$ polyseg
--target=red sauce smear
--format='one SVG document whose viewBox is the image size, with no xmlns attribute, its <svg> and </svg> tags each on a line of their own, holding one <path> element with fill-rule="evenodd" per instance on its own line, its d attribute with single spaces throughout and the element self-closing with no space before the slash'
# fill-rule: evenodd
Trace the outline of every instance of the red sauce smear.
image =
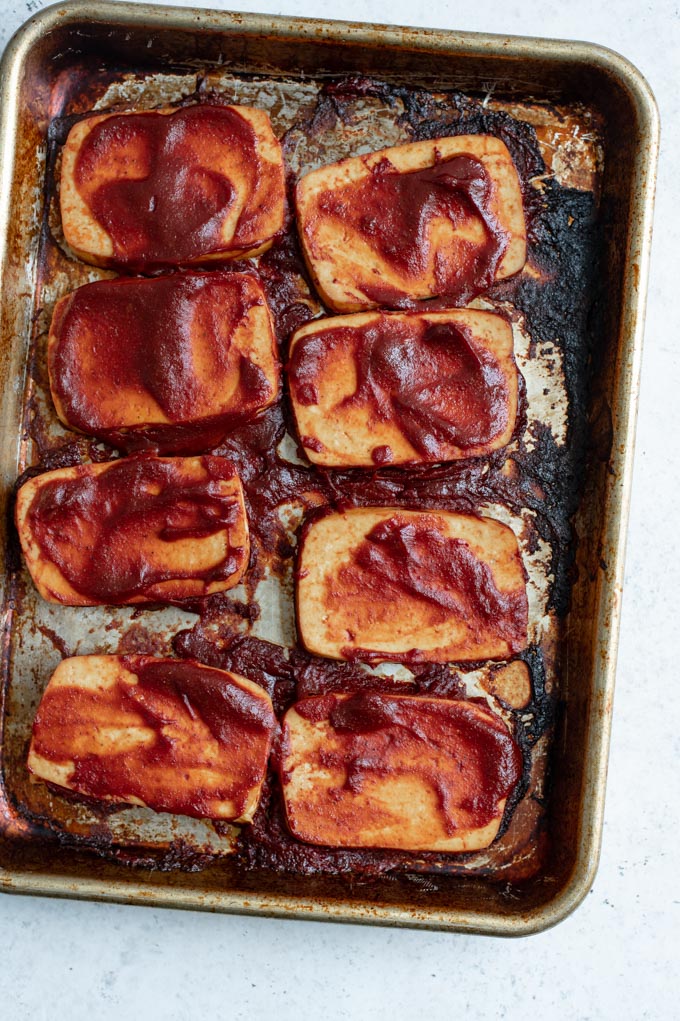
<svg viewBox="0 0 680 1021">
<path fill-rule="evenodd" d="M 472 217 L 483 225 L 487 243 L 481 245 L 461 242 L 453 256 L 445 250 L 437 250 L 434 263 L 437 293 L 463 304 L 492 285 L 507 245 L 507 236 L 489 211 L 490 179 L 482 163 L 473 156 L 462 154 L 418 171 L 400 174 L 386 156 L 373 167 L 370 175 L 363 180 L 324 192 L 318 202 L 318 212 L 350 225 L 389 263 L 406 277 L 417 277 L 427 271 L 431 256 L 430 223 L 434 218 L 445 217 L 456 230 Z M 382 282 L 370 283 L 362 278 L 361 289 L 370 300 L 380 304 L 391 305 L 409 296 L 403 290 Z"/>
<path fill-rule="evenodd" d="M 328 580 L 325 602 L 329 612 L 339 604 L 345 605 L 360 592 L 362 602 L 383 604 L 407 598 L 426 604 L 430 610 L 430 622 L 434 623 L 455 617 L 464 619 L 473 634 L 490 630 L 510 646 L 511 654 L 520 651 L 526 645 L 528 606 L 525 586 L 504 593 L 497 589 L 490 566 L 476 556 L 464 540 L 443 535 L 434 522 L 418 521 L 396 515 L 375 525 L 353 553 L 352 561 Z M 386 654 L 352 647 L 342 649 L 343 658 L 384 661 Z M 418 649 L 399 657 L 406 662 L 412 657 L 419 658 Z"/>
<path fill-rule="evenodd" d="M 215 252 L 257 247 L 271 235 L 261 236 L 261 222 L 274 202 L 280 202 L 283 188 L 282 169 L 260 159 L 256 133 L 248 121 L 233 108 L 205 105 L 187 107 L 166 115 L 151 112 L 110 117 L 94 126 L 83 142 L 75 166 L 75 184 L 97 222 L 105 229 L 112 241 L 115 258 L 120 262 L 178 264 Z M 231 240 L 224 242 L 222 235 L 223 223 L 240 192 L 245 200 Z M 229 152 L 236 180 L 232 180 L 213 168 L 222 164 L 225 152 Z M 263 201 L 252 201 L 257 191 Z"/>
<path fill-rule="evenodd" d="M 395 422 L 418 453 L 426 460 L 446 459 L 452 446 L 464 450 L 488 443 L 507 429 L 509 397 L 507 381 L 500 365 L 491 352 L 476 344 L 469 328 L 450 322 L 428 322 L 414 316 L 403 320 L 382 314 L 376 321 L 358 327 L 333 327 L 302 338 L 294 347 L 289 368 L 289 379 L 294 397 L 301 405 L 313 405 L 319 402 L 319 380 L 323 380 L 326 358 L 339 348 L 350 348 L 357 371 L 357 389 L 343 404 L 365 408 L 374 420 Z M 375 447 L 373 461 L 378 464 L 391 463 L 390 448 Z"/>
<path fill-rule="evenodd" d="M 255 306 L 266 304 L 259 280 L 250 274 L 215 272 L 211 274 L 188 273 L 150 279 L 99 281 L 78 288 L 73 294 L 61 318 L 52 325 L 59 341 L 50 364 L 51 385 L 71 426 L 127 450 L 151 447 L 161 452 L 195 451 L 216 446 L 233 424 L 251 416 L 273 398 L 273 388 L 262 368 L 232 345 L 233 336 Z M 126 424 L 125 403 L 131 394 L 150 395 L 173 425 Z M 196 411 L 198 402 L 207 400 L 199 376 L 212 382 L 222 378 L 231 388 L 234 375 L 238 382 L 227 409 L 219 414 L 200 417 Z M 100 397 L 109 398 L 118 390 L 123 391 L 120 406 L 104 409 Z"/>
<path fill-rule="evenodd" d="M 234 478 L 234 466 L 224 458 L 207 456 L 199 459 L 208 477 L 203 481 L 187 480 L 180 461 L 131 458 L 113 462 L 106 472 L 93 476 L 85 465 L 77 478 L 49 480 L 38 492 L 28 512 L 29 523 L 42 554 L 55 564 L 72 587 L 83 596 L 105 603 L 114 603 L 145 595 L 155 584 L 173 579 L 199 578 L 207 584 L 230 577 L 243 563 L 245 550 L 237 546 L 229 549 L 223 561 L 207 571 L 156 564 L 145 548 L 145 537 L 164 542 L 208 537 L 231 527 L 237 522 L 240 510 L 236 496 L 220 492 L 216 483 Z"/>
<path fill-rule="evenodd" d="M 125 800 L 135 796 L 155 810 L 197 817 L 210 817 L 211 804 L 216 800 L 236 802 L 235 819 L 244 812 L 251 789 L 263 780 L 271 738 L 278 724 L 268 702 L 239 687 L 229 678 L 194 662 L 156 659 L 144 656 L 121 657 L 121 665 L 136 675 L 136 682 L 121 680 L 117 685 L 100 691 L 70 687 L 48 688 L 40 705 L 33 728 L 34 749 L 40 755 L 53 762 L 74 761 L 74 770 L 69 782 L 80 793 L 92 798 Z M 154 731 L 154 740 L 117 753 L 77 755 L 73 752 L 89 729 L 115 721 L 121 726 L 120 714 L 142 719 L 144 727 Z M 225 761 L 215 760 L 196 724 L 206 726 L 215 740 L 229 753 Z M 208 786 L 191 779 L 188 771 L 202 768 L 224 774 Z"/>
<path fill-rule="evenodd" d="M 413 698 L 394 698 L 378 692 L 361 692 L 344 699 L 329 695 L 300 702 L 294 707 L 299 715 L 314 722 L 326 720 L 343 739 L 341 749 L 331 748 L 320 755 L 322 767 L 346 771 L 345 789 L 353 794 L 361 790 L 367 776 L 416 774 L 437 793 L 444 829 L 451 835 L 457 831 L 456 818 L 464 813 L 464 828 L 482 828 L 498 816 L 498 803 L 509 796 L 521 778 L 523 764 L 520 750 L 502 721 L 489 713 L 483 714 L 464 702 L 429 701 Z M 451 764 L 449 769 L 441 769 L 442 762 Z"/>
</svg>

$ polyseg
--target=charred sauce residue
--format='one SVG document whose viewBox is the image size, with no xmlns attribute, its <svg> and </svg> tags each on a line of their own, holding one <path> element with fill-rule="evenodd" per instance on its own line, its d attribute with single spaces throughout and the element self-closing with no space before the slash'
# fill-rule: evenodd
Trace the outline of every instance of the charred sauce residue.
<svg viewBox="0 0 680 1021">
<path fill-rule="evenodd" d="M 147 541 L 172 544 L 174 540 L 203 539 L 234 527 L 241 511 L 235 493 L 221 491 L 220 482 L 234 479 L 234 466 L 223 458 L 208 456 L 199 459 L 206 478 L 186 478 L 180 461 L 131 458 L 114 462 L 105 471 L 95 474 L 87 465 L 75 479 L 51 479 L 39 489 L 28 511 L 28 522 L 43 555 L 55 564 L 73 588 L 83 596 L 105 603 L 114 603 L 144 595 L 154 585 L 171 579 L 198 578 L 206 583 L 230 578 L 244 560 L 245 549 L 233 546 L 218 564 L 206 571 L 155 562 Z"/>
<path fill-rule="evenodd" d="M 209 274 L 189 273 L 151 279 L 98 281 L 77 289 L 56 313 L 51 330 L 58 340 L 50 356 L 50 384 L 71 426 L 128 450 L 147 446 L 161 452 L 216 447 L 231 423 L 247 418 L 272 399 L 275 390 L 261 367 L 234 344 L 235 331 L 247 326 L 250 312 L 265 301 L 258 279 L 250 274 L 216 272 Z M 171 424 L 151 425 L 134 421 L 136 394 L 159 420 L 154 404 Z"/>
<path fill-rule="evenodd" d="M 499 264 L 507 246 L 507 237 L 489 211 L 490 181 L 483 164 L 473 156 L 462 154 L 417 171 L 400 174 L 386 156 L 375 164 L 366 178 L 357 182 L 324 191 L 318 199 L 317 208 L 305 230 L 307 241 L 314 250 L 314 221 L 317 216 L 330 217 L 350 227 L 405 278 L 416 278 L 425 273 L 433 261 L 436 293 L 463 304 L 492 285 Z M 430 232 L 432 220 L 445 217 L 455 230 L 471 218 L 481 223 L 486 239 L 483 245 L 460 246 L 450 255 L 437 247 L 433 253 Z M 370 283 L 362 278 L 361 289 L 370 300 L 389 306 L 408 296 L 408 291 L 379 280 Z"/>
<path fill-rule="evenodd" d="M 465 450 L 489 443 L 507 429 L 509 418 L 509 395 L 506 377 L 498 361 L 490 351 L 476 343 L 469 327 L 452 322 L 426 321 L 414 315 L 404 319 L 382 314 L 377 319 L 359 326 L 335 326 L 303 337 L 295 344 L 289 365 L 288 378 L 294 399 L 303 406 L 319 404 L 319 381 L 323 382 L 325 361 L 337 349 L 349 351 L 358 371 L 356 391 L 342 401 L 342 406 L 361 407 L 376 421 L 394 421 L 420 456 L 427 460 L 440 460 L 450 456 L 451 448 Z M 381 463 L 390 458 L 378 446 L 373 453 L 374 462 Z"/>
<path fill-rule="evenodd" d="M 297 647 L 289 649 L 238 631 L 228 625 L 222 606 L 225 597 L 221 593 L 209 600 L 199 622 L 193 629 L 180 632 L 173 641 L 173 646 L 178 655 L 198 660 L 212 666 L 241 673 L 262 686 L 270 695 L 277 713 L 282 714 L 297 699 L 307 698 L 320 693 L 374 690 L 400 692 L 413 687 L 402 680 L 394 680 L 388 676 L 372 674 L 351 662 L 325 660 Z M 433 664 L 416 664 L 414 668 L 427 691 L 438 682 L 443 685 L 436 695 L 456 697 L 461 693 L 448 668 Z"/>
<path fill-rule="evenodd" d="M 464 620 L 472 638 L 490 632 L 507 643 L 512 653 L 520 651 L 526 643 L 528 608 L 525 584 L 506 592 L 498 590 L 491 567 L 475 554 L 467 542 L 444 534 L 436 516 L 417 519 L 395 515 L 374 526 L 352 553 L 351 560 L 335 574 L 327 575 L 324 607 L 345 627 L 348 620 L 360 634 L 361 620 L 353 617 L 357 610 L 359 619 L 367 604 L 393 606 L 410 604 L 421 604 L 426 611 L 428 624 L 444 622 L 453 617 Z M 397 658 L 408 662 L 422 658 L 416 650 L 400 656 L 349 646 L 343 650 L 343 656 L 367 661 Z"/>
<path fill-rule="evenodd" d="M 347 697 L 328 695 L 301 701 L 294 706 L 297 714 L 313 723 L 327 722 L 333 730 L 318 755 L 321 767 L 345 775 L 344 785 L 337 793 L 336 809 L 317 803 L 313 787 L 309 792 L 309 805 L 304 793 L 298 795 L 308 810 L 342 815 L 343 792 L 359 793 L 370 776 L 388 777 L 414 773 L 426 787 L 436 791 L 442 827 L 450 837 L 460 828 L 473 829 L 484 827 L 497 817 L 499 803 L 510 795 L 522 776 L 522 754 L 503 722 L 486 710 L 462 702 L 391 696 L 376 692 L 361 692 Z M 285 757 L 291 739 L 289 735 L 284 739 L 284 762 L 282 782 L 286 784 Z M 354 821 L 358 830 L 372 821 L 360 815 Z M 335 790 L 328 790 L 328 799 L 336 803 Z M 364 805 L 365 811 L 370 815 L 370 805 Z"/>
<path fill-rule="evenodd" d="M 75 184 L 94 217 L 112 239 L 115 258 L 124 263 L 182 263 L 209 253 L 256 246 L 268 238 L 258 236 L 267 204 L 280 200 L 283 184 L 280 170 L 259 157 L 256 133 L 250 123 L 233 108 L 201 105 L 180 109 L 171 114 L 146 113 L 112 116 L 94 126 L 84 140 L 75 165 Z M 222 232 L 225 220 L 235 203 L 243 204 L 231 239 L 225 243 Z M 225 152 L 229 153 L 234 180 L 212 168 L 223 164 Z M 264 204 L 250 201 L 257 190 L 264 196 Z M 129 176 L 114 170 L 119 163 Z"/>
<path fill-rule="evenodd" d="M 85 796 L 125 801 L 134 796 L 156 810 L 198 817 L 211 817 L 214 801 L 234 801 L 233 819 L 242 814 L 253 787 L 262 781 L 271 739 L 277 722 L 266 698 L 255 696 L 227 677 L 196 663 L 154 659 L 146 656 L 121 657 L 121 667 L 135 676 L 121 675 L 113 686 L 94 689 L 63 685 L 47 688 L 33 727 L 33 746 L 38 755 L 56 763 L 74 763 L 69 783 Z M 140 727 L 140 741 L 126 744 L 125 750 L 115 750 L 79 755 L 76 751 L 89 731 L 110 725 Z M 217 744 L 217 750 L 205 738 L 206 729 Z"/>
</svg>

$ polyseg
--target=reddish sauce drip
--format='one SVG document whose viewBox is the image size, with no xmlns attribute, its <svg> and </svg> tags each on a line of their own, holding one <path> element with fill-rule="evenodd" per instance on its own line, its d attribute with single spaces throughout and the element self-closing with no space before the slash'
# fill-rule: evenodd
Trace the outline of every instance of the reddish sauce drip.
<svg viewBox="0 0 680 1021">
<path fill-rule="evenodd" d="M 42 554 L 55 564 L 72 587 L 82 595 L 103 602 L 117 602 L 144 595 L 153 585 L 172 579 L 199 577 L 205 583 L 227 579 L 242 563 L 245 550 L 231 547 L 222 562 L 206 573 L 175 565 L 170 569 L 154 562 L 145 540 L 165 542 L 208 537 L 231 527 L 238 519 L 239 507 L 236 497 L 220 492 L 216 483 L 234 478 L 233 464 L 223 458 L 206 456 L 200 459 L 208 477 L 203 481 L 188 480 L 181 472 L 181 462 L 133 458 L 114 462 L 108 470 L 96 476 L 85 472 L 74 479 L 48 481 L 37 493 L 28 514 L 29 523 Z"/>
<path fill-rule="evenodd" d="M 282 188 L 281 170 L 259 159 L 256 134 L 249 122 L 232 108 L 204 105 L 183 108 L 169 115 L 143 113 L 111 117 L 94 126 L 83 142 L 75 167 L 75 184 L 96 220 L 110 236 L 116 258 L 124 262 L 179 264 L 212 252 L 256 246 L 267 238 L 258 236 L 259 223 L 268 202 L 279 201 Z M 247 198 L 230 242 L 226 245 L 222 237 L 223 222 L 240 194 Z M 212 168 L 221 164 L 225 152 L 229 152 L 237 179 L 232 180 Z M 248 203 L 259 187 L 264 197 L 264 205 Z"/>
<path fill-rule="evenodd" d="M 377 466 L 389 465 L 393 460 L 393 452 L 389 445 L 379 445 L 373 448 L 371 455 L 373 463 Z"/>
<path fill-rule="evenodd" d="M 490 566 L 476 556 L 464 540 L 443 535 L 436 525 L 395 515 L 374 527 L 356 549 L 351 562 L 340 569 L 336 578 L 331 576 L 327 584 L 326 598 L 329 609 L 339 601 L 344 602 L 353 593 L 362 593 L 362 601 L 384 603 L 407 598 L 421 602 L 429 607 L 431 623 L 448 620 L 452 616 L 462 618 L 473 631 L 492 629 L 496 635 L 505 640 L 513 651 L 520 651 L 526 642 L 528 607 L 525 587 L 502 592 L 497 588 Z M 385 656 L 352 647 L 343 650 L 343 656 L 368 660 Z"/>
<path fill-rule="evenodd" d="M 437 250 L 434 261 L 437 293 L 463 303 L 491 286 L 507 245 L 507 236 L 489 212 L 490 180 L 482 163 L 470 155 L 460 155 L 418 171 L 398 173 L 390 160 L 384 157 L 364 180 L 324 192 L 318 203 L 319 212 L 350 225 L 389 263 L 402 275 L 413 278 L 426 271 L 431 259 L 430 225 L 434 218 L 444 217 L 457 229 L 472 217 L 482 223 L 487 243 L 480 245 L 467 244 L 452 256 L 444 250 Z M 362 279 L 361 290 L 375 303 L 390 305 L 404 298 L 404 292 L 385 283 L 370 284 Z"/>
<path fill-rule="evenodd" d="M 161 452 L 194 450 L 217 445 L 232 424 L 254 413 L 273 396 L 273 388 L 262 369 L 231 345 L 233 335 L 255 306 L 263 304 L 265 299 L 254 277 L 218 272 L 210 274 L 182 274 L 148 280 L 98 281 L 75 291 L 57 328 L 59 341 L 51 367 L 51 382 L 71 426 L 128 450 L 150 445 Z M 121 429 L 102 408 L 100 396 L 119 389 L 127 394 L 150 395 L 173 425 L 136 427 L 131 434 Z M 195 419 L 197 402 L 206 398 L 201 389 L 201 379 L 229 381 L 234 374 L 239 379 L 227 413 Z"/>
<path fill-rule="evenodd" d="M 343 403 L 363 407 L 375 420 L 395 422 L 418 453 L 428 459 L 445 458 L 452 445 L 463 450 L 488 443 L 507 429 L 509 396 L 506 378 L 498 362 L 490 352 L 476 345 L 472 334 L 466 327 L 452 323 L 425 322 L 415 317 L 401 320 L 381 315 L 378 320 L 361 327 L 331 328 L 302 338 L 293 349 L 289 370 L 289 381 L 295 397 L 301 405 L 318 404 L 318 380 L 323 378 L 326 359 L 337 348 L 350 348 L 357 370 L 357 389 Z M 376 447 L 373 456 L 375 464 L 388 464 L 392 456 L 389 448 Z"/>
<path fill-rule="evenodd" d="M 156 810 L 198 817 L 208 817 L 214 800 L 228 800 L 236 802 L 235 818 L 244 812 L 249 792 L 262 780 L 270 742 L 277 723 L 267 703 L 207 668 L 191 661 L 178 662 L 133 656 L 122 658 L 122 665 L 137 676 L 137 680 L 96 691 L 64 686 L 48 688 L 40 706 L 33 728 L 34 749 L 39 755 L 53 762 L 74 761 L 74 770 L 69 782 L 82 794 L 97 799 L 128 799 L 134 795 Z M 74 752 L 88 728 L 114 719 L 119 727 L 121 714 L 142 719 L 144 727 L 154 732 L 154 741 L 141 743 L 117 753 L 78 756 Z M 228 754 L 224 761 L 214 760 L 197 726 L 206 726 L 215 740 Z M 190 778 L 190 772 L 203 768 L 222 776 L 206 786 Z"/>
<path fill-rule="evenodd" d="M 443 824 L 449 835 L 456 832 L 456 817 L 463 813 L 465 828 L 481 828 L 498 816 L 498 803 L 509 796 L 521 778 L 523 765 L 521 752 L 502 721 L 487 713 L 482 715 L 465 702 L 429 701 L 393 698 L 378 692 L 359 692 L 344 700 L 332 695 L 299 703 L 294 707 L 298 714 L 314 722 L 325 720 L 343 737 L 341 748 L 321 752 L 322 765 L 327 768 L 345 770 L 348 791 L 359 792 L 370 774 L 383 776 L 415 774 L 437 793 Z M 455 767 L 441 769 L 441 763 L 455 759 Z"/>
</svg>

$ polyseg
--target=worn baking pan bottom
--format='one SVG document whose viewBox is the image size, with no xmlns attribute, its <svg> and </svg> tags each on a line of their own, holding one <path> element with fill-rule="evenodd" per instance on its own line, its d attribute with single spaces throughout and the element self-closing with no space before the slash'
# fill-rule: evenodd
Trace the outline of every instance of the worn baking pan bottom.
<svg viewBox="0 0 680 1021">
<path fill-rule="evenodd" d="M 213 94 L 265 106 L 287 138 L 289 164 L 295 173 L 354 151 L 400 141 L 420 116 L 419 130 L 441 131 L 441 110 L 416 110 L 414 86 L 471 92 L 470 108 L 498 124 L 507 110 L 532 122 L 536 135 L 556 151 L 548 172 L 561 186 L 565 223 L 576 223 L 574 257 L 593 259 L 600 236 L 578 203 L 598 190 L 606 247 L 594 283 L 607 292 L 607 302 L 569 343 L 520 319 L 514 323 L 518 360 L 527 381 L 528 413 L 567 450 L 573 444 L 576 415 L 586 441 L 576 517 L 578 571 L 566 627 L 562 614 L 568 556 L 559 567 L 561 588 L 536 534 L 525 549 L 534 596 L 534 650 L 546 670 L 529 661 L 535 687 L 526 730 L 536 739 L 536 722 L 552 734 L 551 785 L 544 786 L 547 744 L 525 803 L 533 809 L 522 845 L 514 821 L 488 861 L 410 861 L 391 869 L 346 867 L 297 867 L 295 855 L 273 862 L 254 841 L 249 870 L 231 856 L 235 831 L 132 811 L 102 816 L 29 785 L 22 762 L 33 710 L 52 666 L 66 651 L 169 651 L 172 635 L 195 626 L 197 617 L 170 608 L 141 618 L 130 611 L 73 615 L 38 602 L 11 562 L 6 576 L 0 878 L 8 889 L 303 917 L 310 916 L 512 934 L 534 931 L 561 919 L 585 895 L 594 875 L 600 839 L 629 477 L 657 134 L 654 103 L 638 74 L 619 58 L 592 46 L 481 37 L 133 6 L 76 4 L 48 10 L 26 26 L 8 49 L 3 66 L 4 220 L 2 359 L 7 385 L 3 402 L 3 498 L 9 507 L 12 486 L 24 466 L 48 459 L 67 439 L 51 421 L 39 348 L 52 305 L 59 293 L 100 274 L 67 258 L 49 191 L 56 137 L 71 117 L 96 105 L 155 105 Z M 282 608 L 291 603 L 265 577 L 255 593 L 261 613 L 247 637 L 290 643 L 292 623 Z M 563 528 L 577 480 L 566 472 L 554 527 Z M 383 87 L 347 83 L 349 75 L 368 74 L 388 83 Z M 470 695 L 486 684 L 483 670 L 462 678 Z M 191 654 L 206 636 L 200 626 L 183 641 Z M 595 321 L 598 329 L 587 361 L 585 339 Z M 322 133 L 295 128 L 327 118 Z M 341 88 L 319 88 L 340 75 Z M 528 526 L 519 507 L 517 530 Z M 533 429 L 534 452 L 543 434 Z M 281 455 L 296 464 L 289 447 Z"/>
</svg>

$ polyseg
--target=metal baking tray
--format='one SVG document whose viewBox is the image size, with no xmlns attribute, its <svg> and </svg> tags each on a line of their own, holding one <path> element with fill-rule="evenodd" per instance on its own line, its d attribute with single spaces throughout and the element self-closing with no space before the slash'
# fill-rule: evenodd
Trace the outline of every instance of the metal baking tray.
<svg viewBox="0 0 680 1021">
<path fill-rule="evenodd" d="M 113 3 L 83 1 L 52 6 L 28 21 L 9 44 L 0 69 L 0 121 L 2 192 L 0 204 L 0 319 L 2 543 L 11 559 L 8 518 L 14 484 L 26 460 L 25 385 L 37 322 L 45 313 L 36 283 L 43 215 L 46 139 L 65 87 L 74 95 L 98 77 L 134 71 L 155 84 L 156 102 L 173 98 L 173 75 L 223 72 L 241 76 L 249 89 L 284 82 L 303 97 L 310 83 L 343 75 L 371 75 L 397 84 L 459 90 L 507 103 L 587 107 L 601 129 L 600 220 L 606 248 L 599 271 L 608 298 L 599 318 L 597 341 L 588 366 L 590 455 L 574 525 L 578 540 L 570 613 L 559 638 L 557 708 L 546 813 L 549 838 L 540 869 L 523 882 L 493 882 L 480 873 L 438 875 L 436 883 L 381 877 L 356 883 L 340 877 L 239 870 L 212 848 L 197 870 L 160 868 L 152 853 L 96 857 L 75 843 L 56 843 L 48 825 L 25 818 L 7 777 L 18 704 L 11 688 L 13 630 L 22 613 L 22 590 L 9 585 L 11 562 L 0 581 L 3 604 L 2 690 L 0 694 L 0 890 L 258 914 L 387 924 L 501 935 L 526 935 L 561 921 L 585 897 L 595 877 L 601 838 L 630 487 L 659 128 L 655 101 L 644 79 L 623 57 L 589 44 Z M 56 640 L 48 618 L 38 628 Z"/>
</svg>

